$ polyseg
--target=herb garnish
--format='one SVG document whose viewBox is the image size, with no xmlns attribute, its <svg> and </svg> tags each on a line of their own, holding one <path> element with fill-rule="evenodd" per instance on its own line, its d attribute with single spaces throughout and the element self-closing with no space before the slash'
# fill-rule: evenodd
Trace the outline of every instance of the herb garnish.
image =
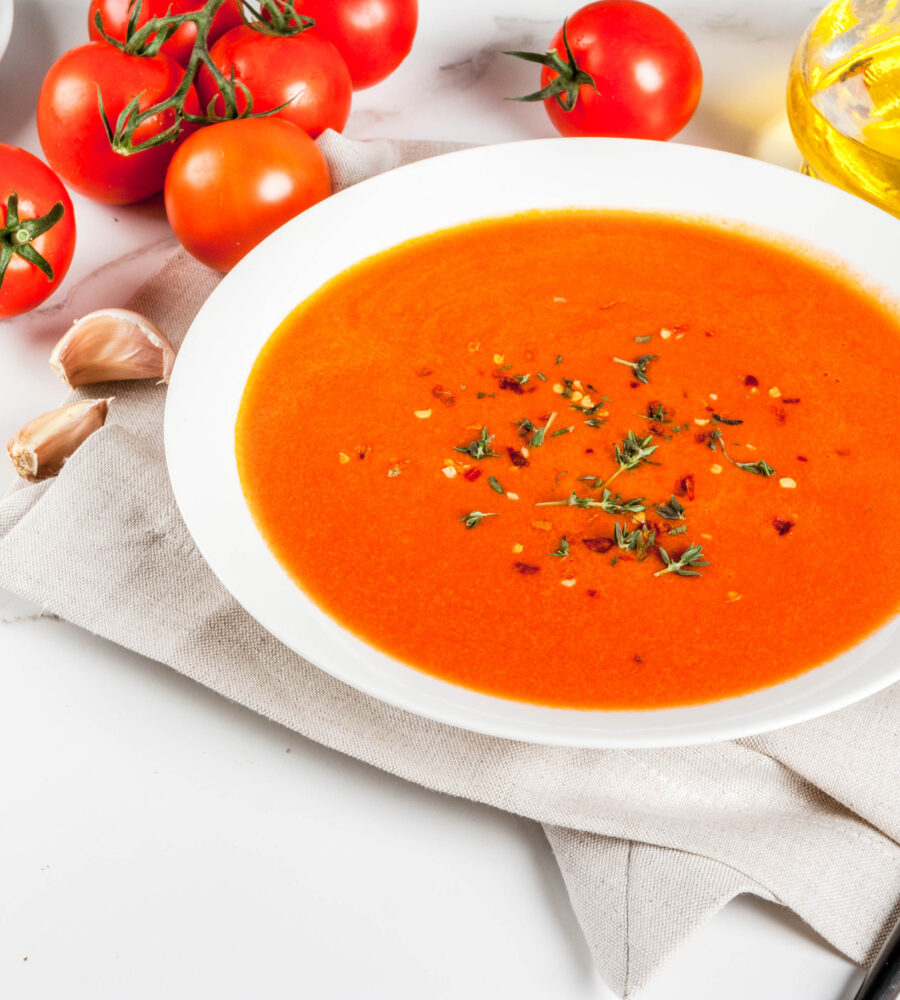
<svg viewBox="0 0 900 1000">
<path fill-rule="evenodd" d="M 641 336 L 636 336 L 634 339 L 636 343 L 645 343 L 649 342 L 652 338 L 652 333 L 651 335 Z"/>
<path fill-rule="evenodd" d="M 655 504 L 654 507 L 657 513 L 666 520 L 683 520 L 685 516 L 685 509 L 675 497 L 672 493 L 669 502 L 662 504 Z"/>
<path fill-rule="evenodd" d="M 741 425 L 744 421 L 740 419 L 730 419 L 722 416 L 714 412 L 712 416 L 713 421 L 724 424 L 734 426 Z"/>
<path fill-rule="evenodd" d="M 490 450 L 490 443 L 493 439 L 494 435 L 488 435 L 487 428 L 482 426 L 480 435 L 477 439 L 464 446 L 455 446 L 456 451 L 468 454 L 474 459 L 479 460 L 489 457 L 498 457 L 498 453 Z"/>
<path fill-rule="evenodd" d="M 564 535 L 561 539 L 559 546 L 556 550 L 550 553 L 551 557 L 564 558 L 569 557 L 570 551 L 570 544 L 567 538 Z"/>
<path fill-rule="evenodd" d="M 635 551 L 637 560 L 642 561 L 646 559 L 650 549 L 654 546 L 657 533 L 646 524 L 641 525 L 632 531 L 627 531 L 616 521 L 614 528 L 614 539 L 618 547 L 625 551 Z"/>
<path fill-rule="evenodd" d="M 658 550 L 665 564 L 665 568 L 654 573 L 656 577 L 670 573 L 674 573 L 680 576 L 701 576 L 699 572 L 686 568 L 690 566 L 704 566 L 710 563 L 700 558 L 703 554 L 701 545 L 695 545 L 688 548 L 677 561 L 673 561 L 665 549 L 658 545 Z"/>
<path fill-rule="evenodd" d="M 640 497 L 624 501 L 618 493 L 613 500 L 610 490 L 604 489 L 599 500 L 588 496 L 580 498 L 574 490 L 567 499 L 563 500 L 540 502 L 535 506 L 575 506 L 583 508 L 598 508 L 609 514 L 634 513 L 639 513 L 647 509 L 643 503 L 644 498 Z"/>
<path fill-rule="evenodd" d="M 605 480 L 607 484 L 623 472 L 637 468 L 641 463 L 649 461 L 649 456 L 657 450 L 658 445 L 651 445 L 652 435 L 642 439 L 637 439 L 633 431 L 629 430 L 628 434 L 621 442 L 614 445 L 615 455 L 619 467 Z"/>
<path fill-rule="evenodd" d="M 493 516 L 500 516 L 495 512 L 488 512 L 472 511 L 460 519 L 460 522 L 464 523 L 467 529 L 472 529 L 479 525 L 483 518 Z"/>
<path fill-rule="evenodd" d="M 574 426 L 570 426 L 562 428 L 553 432 L 550 437 L 555 437 L 564 434 L 570 433 L 574 431 Z"/>
<path fill-rule="evenodd" d="M 613 361 L 630 367 L 638 381 L 645 384 L 649 384 L 649 379 L 647 376 L 647 369 L 650 363 L 660 357 L 656 355 L 643 355 L 633 361 L 629 361 L 614 357 Z"/>
<path fill-rule="evenodd" d="M 687 531 L 687 525 L 680 525 L 670 529 L 668 532 L 669 535 L 676 535 L 685 534 Z"/>
<path fill-rule="evenodd" d="M 499 482 L 494 476 L 489 476 L 489 484 L 492 489 L 496 492 L 503 495 L 505 491 Z"/>
<path fill-rule="evenodd" d="M 538 447 L 542 445 L 547 431 L 551 425 L 557 414 L 553 411 L 548 418 L 546 424 L 542 427 L 537 429 L 529 442 L 532 447 Z"/>
<path fill-rule="evenodd" d="M 715 451 L 717 447 L 721 449 L 723 455 L 730 463 L 743 470 L 753 474 L 768 477 L 774 476 L 776 470 L 766 462 L 762 460 L 755 462 L 747 462 L 743 463 L 734 461 L 727 453 L 721 431 L 717 429 L 709 434 L 708 448 Z"/>
</svg>

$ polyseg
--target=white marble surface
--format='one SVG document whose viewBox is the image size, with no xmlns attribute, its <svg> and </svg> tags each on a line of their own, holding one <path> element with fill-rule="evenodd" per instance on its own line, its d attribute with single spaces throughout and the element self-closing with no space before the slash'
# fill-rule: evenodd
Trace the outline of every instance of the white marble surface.
<svg viewBox="0 0 900 1000">
<path fill-rule="evenodd" d="M 0 599 L 0 967 L 0 995 L 17 1000 L 151 998 L 422 998 L 611 998 L 595 973 L 541 830 L 530 822 L 425 791 L 316 746 L 210 694 L 164 668 L 53 620 L 37 619 L 22 602 Z M 421 0 L 420 28 L 413 54 L 391 79 L 356 96 L 347 134 L 354 137 L 443 138 L 477 143 L 551 135 L 543 110 L 501 99 L 533 88 L 533 68 L 498 54 L 505 48 L 543 47 L 569 8 L 558 0 Z M 658 3 L 692 36 L 705 68 L 705 91 L 699 111 L 679 140 L 795 163 L 783 131 L 783 83 L 793 47 L 819 4 L 796 0 L 670 0 Z M 74 197 L 80 240 L 70 275 L 54 299 L 27 317 L 0 324 L 0 435 L 56 404 L 60 389 L 46 364 L 49 347 L 74 317 L 94 308 L 123 303 L 165 255 L 170 235 L 159 200 L 128 209 L 98 206 Z M 860 973 L 789 914 L 768 904 L 741 898 L 728 906 L 689 941 L 642 996 L 648 1000 L 759 1000 L 840 1000 Z M 33 107 L 43 72 L 65 48 L 86 38 L 86 0 L 17 0 L 12 44 L 0 64 L 0 140 L 39 152 Z M 12 480 L 3 466 L 0 487 Z"/>
</svg>

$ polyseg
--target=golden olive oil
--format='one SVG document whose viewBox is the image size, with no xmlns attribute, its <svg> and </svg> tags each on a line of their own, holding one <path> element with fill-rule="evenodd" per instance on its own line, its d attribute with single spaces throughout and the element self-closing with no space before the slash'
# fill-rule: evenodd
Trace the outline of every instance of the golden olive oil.
<svg viewBox="0 0 900 1000">
<path fill-rule="evenodd" d="M 900 216 L 900 13 L 897 0 L 838 0 L 828 6 L 806 32 L 794 56 L 788 86 L 788 113 L 792 131 L 811 172 Z"/>
</svg>

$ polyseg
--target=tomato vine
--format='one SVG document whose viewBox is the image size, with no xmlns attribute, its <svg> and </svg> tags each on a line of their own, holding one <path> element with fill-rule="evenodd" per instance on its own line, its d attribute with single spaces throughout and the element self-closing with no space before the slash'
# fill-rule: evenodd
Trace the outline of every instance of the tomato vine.
<svg viewBox="0 0 900 1000">
<path fill-rule="evenodd" d="M 245 84 L 231 76 L 227 78 L 210 57 L 208 39 L 212 19 L 226 0 L 207 0 L 199 10 L 151 18 L 138 28 L 143 0 L 131 0 L 125 41 L 113 38 L 105 31 L 101 13 L 97 12 L 94 24 L 103 39 L 126 54 L 149 57 L 158 55 L 162 47 L 182 25 L 192 22 L 197 30 L 192 50 L 180 86 L 167 98 L 140 111 L 140 95 L 134 95 L 119 114 L 114 125 L 109 121 L 99 87 L 97 93 L 102 122 L 111 148 L 122 155 L 129 155 L 176 141 L 185 123 L 205 125 L 242 118 L 263 117 L 273 114 L 280 108 L 254 114 L 252 94 Z M 299 14 L 294 7 L 297 0 L 258 0 L 255 5 L 249 0 L 239 0 L 242 18 L 249 27 L 266 34 L 284 36 L 296 35 L 314 25 L 314 19 Z M 185 106 L 201 68 L 205 66 L 219 90 L 202 114 L 193 114 Z M 135 142 L 135 133 L 146 122 L 168 111 L 175 111 L 173 125 L 141 142 Z M 218 115 L 214 109 L 220 94 L 224 103 L 224 112 Z M 243 109 L 239 108 L 238 90 L 247 101 Z"/>
</svg>

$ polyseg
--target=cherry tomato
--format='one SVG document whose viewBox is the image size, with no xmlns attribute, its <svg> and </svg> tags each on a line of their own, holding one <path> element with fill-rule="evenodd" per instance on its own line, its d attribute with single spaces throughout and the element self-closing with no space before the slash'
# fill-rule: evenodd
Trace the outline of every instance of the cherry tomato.
<svg viewBox="0 0 900 1000">
<path fill-rule="evenodd" d="M 91 0 L 88 15 L 88 27 L 90 40 L 102 40 L 102 36 L 95 22 L 97 14 L 101 14 L 103 29 L 108 36 L 122 42 L 126 42 L 130 0 Z M 152 18 L 164 16 L 168 13 L 176 15 L 198 11 L 204 6 L 202 0 L 141 0 L 141 6 L 135 25 L 139 28 Z M 162 51 L 183 65 L 187 65 L 196 35 L 196 26 L 189 22 L 181 26 L 162 46 Z M 226 0 L 215 14 L 209 30 L 207 44 L 211 45 L 228 30 L 243 23 L 238 0 Z"/>
<path fill-rule="evenodd" d="M 107 122 L 114 129 L 120 113 L 135 95 L 141 111 L 172 95 L 183 79 L 183 69 L 169 56 L 141 57 L 128 55 L 104 42 L 92 42 L 66 52 L 51 68 L 44 79 L 38 99 L 37 120 L 40 141 L 48 162 L 72 188 L 96 200 L 111 204 L 124 204 L 142 200 L 162 190 L 168 164 L 178 142 L 169 142 L 128 156 L 112 150 L 99 109 L 98 90 L 102 96 Z M 148 120 L 134 132 L 134 142 L 141 143 L 173 126 L 176 114 L 171 109 Z M 192 87 L 185 104 L 188 112 L 199 114 L 199 103 Z M 187 125 L 180 138 L 191 129 Z"/>
<path fill-rule="evenodd" d="M 348 69 L 334 45 L 312 28 L 290 37 L 267 35 L 248 26 L 241 26 L 230 31 L 217 42 L 210 54 L 213 61 L 227 79 L 233 71 L 236 81 L 245 85 L 251 92 L 254 112 L 268 111 L 286 104 L 275 115 L 294 123 L 314 138 L 328 127 L 341 132 L 349 115 L 352 93 L 352 85 Z M 219 91 L 213 77 L 205 65 L 198 74 L 197 85 L 202 107 L 206 108 Z M 236 95 L 239 110 L 243 111 L 248 101 L 239 86 Z M 214 106 L 217 114 L 225 114 L 225 100 L 219 95 Z"/>
<path fill-rule="evenodd" d="M 702 65 L 688 37 L 669 17 L 651 5 L 633 0 L 600 0 L 578 10 L 566 23 L 550 44 L 559 56 L 554 63 L 549 52 L 541 77 L 542 87 L 559 87 L 559 93 L 544 98 L 544 105 L 555 128 L 564 136 L 611 136 L 666 140 L 687 124 L 699 101 L 702 84 Z M 577 74 L 590 74 L 594 86 Z M 526 99 L 541 99 L 540 92 Z M 567 100 L 575 103 L 566 111 Z"/>
<path fill-rule="evenodd" d="M 240 119 L 211 125 L 192 134 L 179 148 L 170 165 L 165 184 L 165 204 L 169 222 L 182 245 L 196 258 L 217 270 L 226 271 L 276 228 L 331 193 L 331 183 L 327 163 L 312 138 L 291 122 L 272 117 Z"/>
<path fill-rule="evenodd" d="M 61 283 L 69 267 L 75 247 L 76 229 L 71 199 L 61 181 L 52 170 L 33 154 L 13 146 L 0 144 L 0 318 L 11 317 L 31 309 L 47 298 Z"/>
<path fill-rule="evenodd" d="M 330 40 L 342 55 L 349 69 L 354 89 L 363 89 L 381 81 L 396 69 L 410 51 L 417 27 L 418 11 L 417 0 L 302 0 L 294 5 L 298 12 L 315 19 L 315 30 Z"/>
</svg>

